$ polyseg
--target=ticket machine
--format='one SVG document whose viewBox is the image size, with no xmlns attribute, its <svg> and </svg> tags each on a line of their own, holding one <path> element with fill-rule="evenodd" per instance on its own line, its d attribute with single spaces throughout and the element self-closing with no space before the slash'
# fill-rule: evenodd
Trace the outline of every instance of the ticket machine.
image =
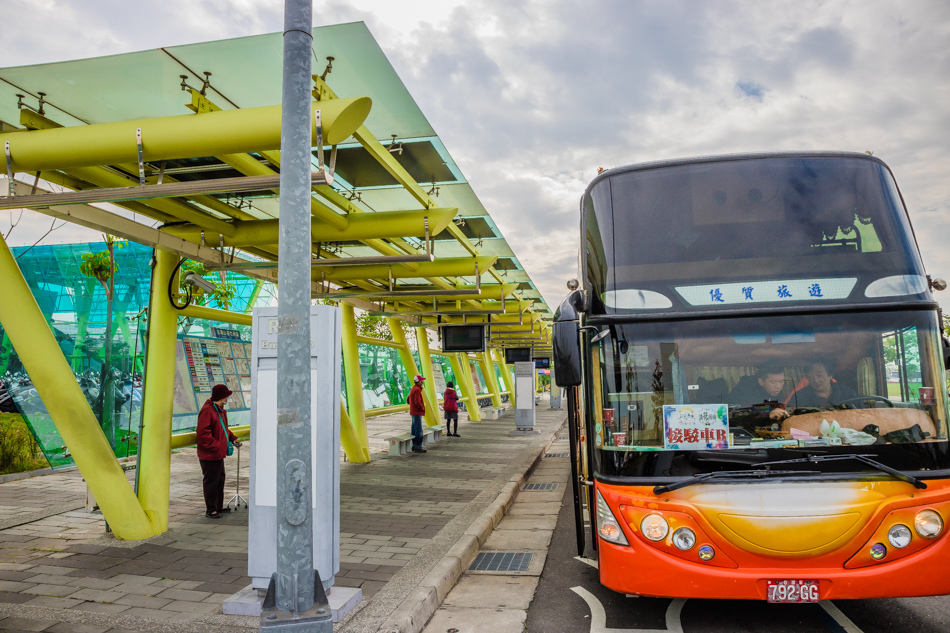
<svg viewBox="0 0 950 633">
<path fill-rule="evenodd" d="M 525 362 L 515 362 L 515 413 L 516 431 L 530 431 L 534 429 L 536 417 L 536 370 L 534 360 Z"/>
<path fill-rule="evenodd" d="M 313 561 L 326 590 L 332 586 L 335 574 L 339 572 L 340 494 L 339 452 L 340 448 L 341 372 L 341 312 L 335 306 L 311 305 L 311 348 L 310 367 L 312 388 L 311 405 L 313 538 Z M 252 397 L 251 416 L 249 525 L 248 530 L 248 566 L 253 588 L 266 590 L 272 574 L 276 571 L 277 524 L 276 517 L 277 493 L 277 307 L 253 309 Z"/>
</svg>

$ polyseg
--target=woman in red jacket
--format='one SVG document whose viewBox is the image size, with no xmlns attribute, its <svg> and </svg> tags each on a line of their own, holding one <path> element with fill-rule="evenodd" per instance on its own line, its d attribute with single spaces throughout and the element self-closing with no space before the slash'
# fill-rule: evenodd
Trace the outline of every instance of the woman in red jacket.
<svg viewBox="0 0 950 633">
<path fill-rule="evenodd" d="M 199 412 L 196 432 L 197 438 L 197 453 L 203 476 L 203 490 L 206 506 L 206 516 L 215 519 L 220 518 L 222 512 L 229 512 L 230 508 L 223 508 L 225 478 L 224 459 L 228 454 L 229 443 L 239 447 L 243 445 L 228 428 L 227 414 L 224 408 L 229 396 L 233 393 L 226 385 L 218 384 L 213 387 L 211 397 L 204 404 Z"/>
<path fill-rule="evenodd" d="M 445 413 L 446 427 L 446 436 L 461 437 L 458 433 L 458 397 L 457 393 L 454 389 L 454 383 L 449 381 L 443 395 L 443 408 Z M 454 420 L 455 432 L 452 432 L 452 423 Z"/>
</svg>

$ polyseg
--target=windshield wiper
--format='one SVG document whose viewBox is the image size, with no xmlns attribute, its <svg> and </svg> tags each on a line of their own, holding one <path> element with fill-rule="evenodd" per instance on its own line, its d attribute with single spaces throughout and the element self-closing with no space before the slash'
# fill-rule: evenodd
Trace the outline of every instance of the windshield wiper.
<svg viewBox="0 0 950 633">
<path fill-rule="evenodd" d="M 811 455 L 804 458 L 800 458 L 759 463 L 757 466 L 767 466 L 797 463 L 817 463 L 827 461 L 856 460 L 866 465 L 913 485 L 919 489 L 925 489 L 928 487 L 926 483 L 915 477 L 906 474 L 873 459 L 874 455 L 862 454 L 841 454 L 837 455 Z"/>
<path fill-rule="evenodd" d="M 665 485 L 658 485 L 654 487 L 653 492 L 657 495 L 680 489 L 692 485 L 714 479 L 725 478 L 762 478 L 774 476 L 812 474 L 820 474 L 822 471 L 790 470 L 772 470 L 767 467 L 765 469 L 759 470 L 751 470 L 719 471 L 694 475 L 689 479 Z"/>
</svg>

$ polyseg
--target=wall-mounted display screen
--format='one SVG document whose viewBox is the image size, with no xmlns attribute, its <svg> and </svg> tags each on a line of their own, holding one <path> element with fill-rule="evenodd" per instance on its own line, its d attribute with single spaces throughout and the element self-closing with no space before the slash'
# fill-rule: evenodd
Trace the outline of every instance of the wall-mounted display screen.
<svg viewBox="0 0 950 633">
<path fill-rule="evenodd" d="M 531 348 L 505 348 L 505 360 L 506 364 L 510 364 L 518 362 L 529 362 L 532 360 L 531 353 Z"/>
<path fill-rule="evenodd" d="M 477 325 L 468 325 L 444 326 L 440 328 L 440 333 L 442 341 L 442 352 L 480 352 L 485 350 L 485 326 L 481 324 Z"/>
<path fill-rule="evenodd" d="M 539 369 L 550 369 L 550 359 L 546 357 L 536 357 L 533 359 L 535 363 L 535 367 Z"/>
</svg>

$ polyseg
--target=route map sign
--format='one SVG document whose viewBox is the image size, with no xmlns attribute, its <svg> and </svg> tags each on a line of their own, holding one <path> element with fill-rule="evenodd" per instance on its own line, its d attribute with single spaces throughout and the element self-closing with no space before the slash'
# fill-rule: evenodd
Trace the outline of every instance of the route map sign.
<svg viewBox="0 0 950 633">
<path fill-rule="evenodd" d="M 227 406 L 229 412 L 249 411 L 251 398 L 251 378 L 250 369 L 251 343 L 230 338 L 204 337 L 180 334 L 176 346 L 176 369 L 173 414 L 174 422 L 173 427 L 176 431 L 195 427 L 197 423 L 197 414 L 204 402 L 210 397 L 212 387 L 216 384 L 225 384 L 234 393 L 230 396 Z"/>
</svg>

